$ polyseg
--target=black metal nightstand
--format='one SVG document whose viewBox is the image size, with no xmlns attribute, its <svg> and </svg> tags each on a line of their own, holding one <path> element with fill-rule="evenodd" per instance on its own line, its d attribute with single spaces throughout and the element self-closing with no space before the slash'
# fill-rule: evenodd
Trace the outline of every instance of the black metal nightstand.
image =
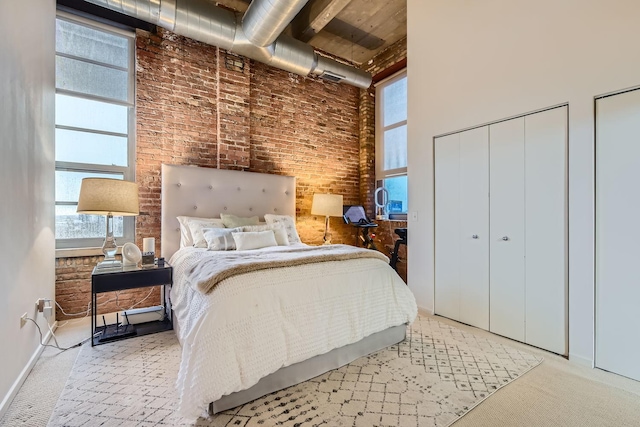
<svg viewBox="0 0 640 427">
<path fill-rule="evenodd" d="M 106 269 L 102 270 L 95 268 L 92 273 L 92 311 L 91 316 L 92 346 L 127 338 L 169 330 L 173 329 L 170 303 L 167 288 L 172 286 L 172 268 L 166 261 L 163 266 L 157 266 L 141 268 L 137 267 L 122 267 L 118 269 Z M 126 327 L 115 324 L 97 326 L 97 294 L 101 293 L 146 287 L 162 286 L 161 296 L 163 308 L 163 320 L 153 321 L 129 325 L 125 318 L 121 320 L 127 323 Z"/>
</svg>

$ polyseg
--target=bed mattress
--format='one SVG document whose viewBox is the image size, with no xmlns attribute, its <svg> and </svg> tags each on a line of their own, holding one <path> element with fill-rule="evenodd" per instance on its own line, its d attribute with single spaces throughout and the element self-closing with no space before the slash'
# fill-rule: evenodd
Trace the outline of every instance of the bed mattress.
<svg viewBox="0 0 640 427">
<path fill-rule="evenodd" d="M 182 358 L 177 386 L 180 399 L 179 410 L 181 416 L 192 419 L 205 414 L 209 403 L 216 401 L 224 395 L 250 388 L 262 378 L 282 368 L 355 342 L 376 332 L 413 321 L 418 313 L 413 295 L 394 270 L 379 259 L 360 259 L 324 262 L 244 273 L 224 280 L 209 294 L 200 293 L 189 281 L 189 272 L 194 265 L 207 257 L 219 256 L 219 252 L 193 248 L 182 248 L 169 261 L 174 269 L 174 283 L 171 294 L 172 305 L 178 326 L 176 332 L 182 345 Z M 270 252 L 284 250 L 281 246 L 262 249 Z"/>
</svg>

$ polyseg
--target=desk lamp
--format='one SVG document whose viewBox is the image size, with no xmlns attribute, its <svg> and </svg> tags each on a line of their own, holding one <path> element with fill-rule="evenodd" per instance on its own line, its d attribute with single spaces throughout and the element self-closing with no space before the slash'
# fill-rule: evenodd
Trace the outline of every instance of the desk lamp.
<svg viewBox="0 0 640 427">
<path fill-rule="evenodd" d="M 136 183 L 117 179 L 97 178 L 83 178 L 81 185 L 80 194 L 78 203 L 77 212 L 83 214 L 106 215 L 106 233 L 102 250 L 105 257 L 103 261 L 97 265 L 98 269 L 121 267 L 121 262 L 115 259 L 117 245 L 113 233 L 113 216 L 134 216 L 139 214 L 138 187 Z"/>
<path fill-rule="evenodd" d="M 325 216 L 325 230 L 323 238 L 325 245 L 331 244 L 331 234 L 329 230 L 329 220 L 330 216 L 339 217 L 343 215 L 343 195 L 325 194 L 314 194 L 313 199 L 311 213 L 313 215 Z"/>
</svg>

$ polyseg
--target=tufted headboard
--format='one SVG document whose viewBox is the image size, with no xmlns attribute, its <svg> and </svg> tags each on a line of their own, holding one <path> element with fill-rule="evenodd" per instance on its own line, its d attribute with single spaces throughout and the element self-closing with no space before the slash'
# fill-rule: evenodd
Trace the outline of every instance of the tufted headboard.
<svg viewBox="0 0 640 427">
<path fill-rule="evenodd" d="M 296 181 L 295 177 L 191 166 L 171 165 L 162 164 L 161 202 L 161 256 L 168 260 L 179 249 L 180 239 L 179 221 L 175 218 L 181 215 L 210 218 L 219 218 L 221 212 L 241 216 L 259 216 L 262 221 L 265 214 L 292 215 L 295 219 L 296 211 Z"/>
</svg>

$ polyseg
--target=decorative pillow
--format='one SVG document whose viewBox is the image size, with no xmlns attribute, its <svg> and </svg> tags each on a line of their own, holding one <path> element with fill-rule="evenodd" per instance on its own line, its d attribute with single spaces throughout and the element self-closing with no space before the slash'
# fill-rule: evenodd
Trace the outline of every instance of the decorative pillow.
<svg viewBox="0 0 640 427">
<path fill-rule="evenodd" d="M 232 235 L 235 232 L 240 232 L 241 228 L 226 229 L 228 228 L 203 228 L 203 235 L 207 243 L 207 249 L 217 251 L 235 250 L 236 246 L 235 241 Z"/>
<path fill-rule="evenodd" d="M 188 222 L 192 221 L 196 221 L 204 224 L 210 227 L 225 227 L 221 219 L 213 218 L 190 217 L 188 216 L 178 216 L 177 219 L 180 224 L 181 237 L 180 242 L 180 247 L 194 246 L 194 240 L 192 232 Z M 207 247 L 205 245 L 200 247 Z"/>
<path fill-rule="evenodd" d="M 284 229 L 286 231 L 289 243 L 290 244 L 300 243 L 301 241 L 297 232 L 295 225 L 295 220 L 292 216 L 288 215 L 280 215 L 266 214 L 265 217 L 266 223 L 272 225 L 276 225 L 280 224 Z"/>
<path fill-rule="evenodd" d="M 274 233 L 276 241 L 279 246 L 288 246 L 289 242 L 287 234 L 281 224 L 277 224 L 271 225 L 265 223 L 265 224 L 250 226 L 245 226 L 241 227 L 242 232 L 252 232 L 272 230 Z"/>
<path fill-rule="evenodd" d="M 235 242 L 237 250 L 243 250 L 258 249 L 266 247 L 277 246 L 277 244 L 273 230 L 266 230 L 268 231 L 245 232 L 233 232 L 232 235 Z"/>
<path fill-rule="evenodd" d="M 190 219 L 186 221 L 192 237 L 193 241 L 193 246 L 199 248 L 207 248 L 207 243 L 203 234 L 203 228 L 225 228 L 220 219 Z"/>
<path fill-rule="evenodd" d="M 225 227 L 230 228 L 252 225 L 259 225 L 259 220 L 257 216 L 249 217 L 239 217 L 235 215 L 227 214 L 221 214 L 220 216 Z"/>
</svg>

